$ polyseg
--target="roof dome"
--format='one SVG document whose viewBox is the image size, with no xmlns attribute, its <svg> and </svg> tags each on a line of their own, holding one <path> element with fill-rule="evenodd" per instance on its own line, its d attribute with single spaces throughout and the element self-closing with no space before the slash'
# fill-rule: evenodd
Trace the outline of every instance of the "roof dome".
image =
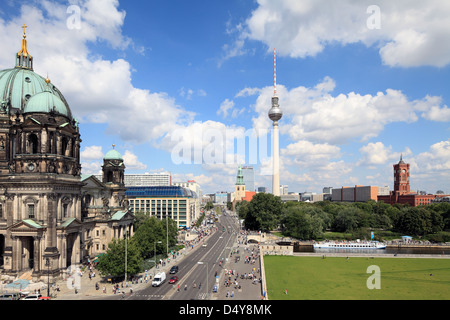
<svg viewBox="0 0 450 320">
<path fill-rule="evenodd" d="M 46 113 L 55 112 L 62 115 L 72 119 L 70 110 L 64 102 L 57 96 L 53 94 L 49 91 L 45 91 L 35 95 L 30 98 L 26 104 L 23 113 Z"/>
<path fill-rule="evenodd" d="M 105 156 L 104 155 L 104 160 L 119 160 L 123 161 L 122 155 L 117 151 L 114 149 L 115 145 L 113 145 L 113 149 L 107 152 Z"/>
<path fill-rule="evenodd" d="M 39 112 L 51 112 L 53 108 L 48 109 L 47 100 L 51 97 L 47 94 L 41 96 L 33 102 L 33 108 L 28 104 L 32 97 L 41 93 L 47 92 L 53 95 L 57 100 L 54 105 L 59 113 L 68 117 L 72 120 L 72 117 L 69 106 L 66 100 L 59 90 L 47 79 L 35 73 L 33 70 L 32 58 L 26 47 L 26 37 L 24 33 L 22 49 L 17 55 L 16 67 L 12 69 L 8 69 L 0 71 L 0 104 L 3 110 L 11 114 L 17 110 L 24 111 L 27 106 L 29 112 L 36 107 Z M 37 103 L 42 101 L 44 105 L 38 107 Z"/>
</svg>

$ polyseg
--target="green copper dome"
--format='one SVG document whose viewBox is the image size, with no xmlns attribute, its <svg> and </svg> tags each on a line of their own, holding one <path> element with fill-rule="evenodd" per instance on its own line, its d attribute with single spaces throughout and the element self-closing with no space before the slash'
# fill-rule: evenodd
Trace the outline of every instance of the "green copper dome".
<svg viewBox="0 0 450 320">
<path fill-rule="evenodd" d="M 67 117 L 71 119 L 71 112 L 60 98 L 48 91 L 44 91 L 33 96 L 29 99 L 24 109 L 24 113 L 47 113 L 54 112 Z"/>
<path fill-rule="evenodd" d="M 6 106 L 8 110 L 15 109 L 24 111 L 27 104 L 32 97 L 40 93 L 47 92 L 51 93 L 60 102 L 65 106 L 61 110 L 66 110 L 62 113 L 71 118 L 70 109 L 65 99 L 58 89 L 49 82 L 49 81 L 35 73 L 32 70 L 16 67 L 17 68 L 0 71 L 0 101 Z M 45 108 L 46 106 L 41 107 Z"/>
<path fill-rule="evenodd" d="M 0 101 L 1 111 L 12 114 L 17 111 L 28 112 L 47 112 L 54 111 L 67 117 L 72 120 L 71 112 L 68 104 L 66 100 L 59 90 L 47 79 L 37 74 L 33 70 L 33 59 L 27 49 L 27 43 L 25 34 L 24 34 L 21 51 L 17 53 L 16 60 L 16 67 L 12 69 L 8 69 L 0 71 Z"/>
<path fill-rule="evenodd" d="M 119 160 L 123 161 L 122 155 L 117 151 L 114 149 L 114 145 L 113 148 L 113 149 L 107 152 L 105 156 L 104 155 L 104 160 Z"/>
</svg>

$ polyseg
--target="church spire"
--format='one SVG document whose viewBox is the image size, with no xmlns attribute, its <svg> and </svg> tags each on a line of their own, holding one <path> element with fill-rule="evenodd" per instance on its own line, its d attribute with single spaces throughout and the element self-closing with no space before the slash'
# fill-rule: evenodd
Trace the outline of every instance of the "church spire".
<svg viewBox="0 0 450 320">
<path fill-rule="evenodd" d="M 17 53 L 16 58 L 16 67 L 29 69 L 33 70 L 33 58 L 29 53 L 27 49 L 26 30 L 28 27 L 25 23 L 22 27 L 24 30 L 23 38 L 22 42 L 22 46 L 21 50 Z"/>
<path fill-rule="evenodd" d="M 236 183 L 236 185 L 245 185 L 244 180 L 243 174 L 242 172 L 242 168 L 243 167 L 239 166 L 238 171 Z"/>
</svg>

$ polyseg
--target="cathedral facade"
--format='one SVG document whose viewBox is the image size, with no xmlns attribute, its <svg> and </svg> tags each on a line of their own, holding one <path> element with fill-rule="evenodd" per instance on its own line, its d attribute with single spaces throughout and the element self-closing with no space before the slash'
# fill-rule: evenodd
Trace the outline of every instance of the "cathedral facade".
<svg viewBox="0 0 450 320">
<path fill-rule="evenodd" d="M 90 195 L 89 183 L 81 179 L 80 146 L 82 142 L 77 121 L 73 116 L 65 98 L 49 79 L 36 74 L 33 70 L 33 57 L 28 53 L 26 35 L 25 25 L 21 49 L 16 56 L 16 67 L 0 71 L 0 274 L 16 276 L 24 272 L 30 272 L 36 278 L 49 275 L 56 276 L 68 267 L 80 263 L 96 254 L 107 251 L 105 246 L 93 246 L 95 235 L 99 229 L 108 229 L 108 234 L 119 236 L 124 235 L 123 230 L 130 231 L 134 218 L 129 215 L 124 199 L 125 193 L 123 178 L 124 167 L 122 159 L 109 160 L 105 158 L 106 179 L 98 186 L 101 190 L 94 195 Z M 101 203 L 94 206 L 95 196 L 102 197 Z"/>
</svg>

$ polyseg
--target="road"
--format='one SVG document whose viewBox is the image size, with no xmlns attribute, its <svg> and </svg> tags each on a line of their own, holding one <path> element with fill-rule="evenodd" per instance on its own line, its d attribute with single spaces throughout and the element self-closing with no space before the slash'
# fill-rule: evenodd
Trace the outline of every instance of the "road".
<svg viewBox="0 0 450 320">
<path fill-rule="evenodd" d="M 169 284 L 168 281 L 171 275 L 167 273 L 167 280 L 159 287 L 151 287 L 151 285 L 126 298 L 134 300 L 193 300 L 202 300 L 208 298 L 213 298 L 212 290 L 216 282 L 216 275 L 219 276 L 223 274 L 224 264 L 230 256 L 230 252 L 236 241 L 239 230 L 238 222 L 236 218 L 228 214 L 219 216 L 219 221 L 214 224 L 219 228 L 204 241 L 198 248 L 191 252 L 178 264 L 179 270 L 177 274 L 179 281 L 174 284 Z M 178 291 L 178 284 L 181 289 Z M 226 231 L 222 231 L 224 227 Z"/>
</svg>

